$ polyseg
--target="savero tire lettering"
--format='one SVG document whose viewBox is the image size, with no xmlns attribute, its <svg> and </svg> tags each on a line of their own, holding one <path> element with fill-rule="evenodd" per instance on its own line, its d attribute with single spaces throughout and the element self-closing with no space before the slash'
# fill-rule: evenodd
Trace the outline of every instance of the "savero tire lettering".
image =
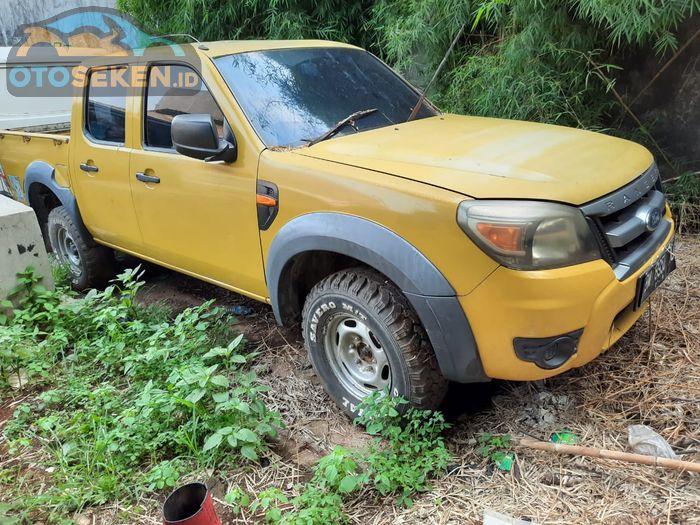
<svg viewBox="0 0 700 525">
<path fill-rule="evenodd" d="M 347 398 L 343 396 L 342 398 L 342 402 L 344 407 L 347 408 L 354 414 L 356 413 L 358 408 L 355 404 L 350 402 Z M 359 410 L 359 411 L 356 416 L 361 416 L 363 412 L 363 410 Z"/>
<path fill-rule="evenodd" d="M 342 398 L 342 403 L 345 408 L 349 408 L 349 409 L 353 414 L 357 413 L 358 406 L 351 402 L 344 396 Z M 392 397 L 399 397 L 399 391 L 395 386 L 392 391 Z M 359 410 L 358 416 L 362 416 L 363 410 Z"/>
<path fill-rule="evenodd" d="M 312 342 L 317 342 L 317 338 L 316 334 L 318 326 L 318 322 L 321 315 L 326 312 L 332 309 L 336 309 L 336 305 L 333 301 L 329 301 L 329 302 L 321 304 L 315 311 L 311 319 L 310 326 L 310 330 L 309 337 Z"/>
</svg>

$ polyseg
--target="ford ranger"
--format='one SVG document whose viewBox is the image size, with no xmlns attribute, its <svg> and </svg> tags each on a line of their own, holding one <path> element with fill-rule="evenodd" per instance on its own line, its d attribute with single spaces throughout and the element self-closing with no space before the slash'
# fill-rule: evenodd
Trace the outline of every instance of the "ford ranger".
<svg viewBox="0 0 700 525">
<path fill-rule="evenodd" d="M 112 277 L 115 249 L 270 304 L 280 325 L 300 324 L 310 360 L 332 399 L 351 415 L 364 395 L 386 390 L 420 407 L 437 407 L 450 381 L 539 380 L 582 366 L 613 345 L 642 315 L 652 292 L 675 266 L 672 244 L 674 224 L 651 153 L 639 144 L 597 133 L 549 125 L 442 113 L 381 61 L 355 46 L 321 41 L 243 41 L 193 44 L 191 54 L 183 58 L 154 47 L 140 56 L 101 57 L 84 62 L 85 84 L 75 89 L 70 136 L 0 132 L 0 164 L 6 192 L 32 205 L 54 253 L 70 267 L 75 289 L 99 286 Z M 143 82 L 120 82 L 124 77 L 142 78 Z"/>
</svg>

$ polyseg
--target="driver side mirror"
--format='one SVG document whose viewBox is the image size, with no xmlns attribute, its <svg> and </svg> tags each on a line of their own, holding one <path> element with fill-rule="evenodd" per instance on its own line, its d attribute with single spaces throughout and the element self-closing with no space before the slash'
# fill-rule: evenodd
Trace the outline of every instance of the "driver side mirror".
<svg viewBox="0 0 700 525">
<path fill-rule="evenodd" d="M 234 162 L 237 157 L 237 148 L 235 144 L 220 138 L 215 124 L 210 114 L 188 114 L 175 116 L 171 125 L 171 135 L 173 144 L 177 152 L 183 155 L 208 162 L 222 161 L 228 163 Z"/>
</svg>

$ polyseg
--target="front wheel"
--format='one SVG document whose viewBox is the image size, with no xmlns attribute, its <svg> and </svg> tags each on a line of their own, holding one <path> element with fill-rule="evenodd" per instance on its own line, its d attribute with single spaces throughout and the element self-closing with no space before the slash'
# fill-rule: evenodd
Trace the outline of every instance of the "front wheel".
<svg viewBox="0 0 700 525">
<path fill-rule="evenodd" d="M 419 319 L 405 297 L 398 288 L 379 273 L 365 268 L 355 268 L 337 272 L 318 283 L 308 295 L 304 308 L 302 325 L 306 347 L 312 364 L 329 394 L 340 407 L 352 417 L 357 416 L 357 406 L 363 398 L 376 391 L 388 390 L 392 396 L 401 396 L 418 408 L 436 409 L 446 394 L 448 382 L 441 375 L 434 353 Z"/>
</svg>

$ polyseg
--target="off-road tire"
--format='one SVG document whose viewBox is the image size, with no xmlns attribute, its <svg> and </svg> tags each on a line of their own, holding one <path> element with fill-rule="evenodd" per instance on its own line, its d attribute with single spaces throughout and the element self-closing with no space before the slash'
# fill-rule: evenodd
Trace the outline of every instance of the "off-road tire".
<svg viewBox="0 0 700 525">
<path fill-rule="evenodd" d="M 408 400 L 411 406 L 424 409 L 435 409 L 440 405 L 447 391 L 448 382 L 440 372 L 435 355 L 421 322 L 406 298 L 398 288 L 381 274 L 369 268 L 359 267 L 340 271 L 320 281 L 307 296 L 302 316 L 302 326 L 305 344 L 311 363 L 330 396 L 351 417 L 356 416 L 361 398 L 346 387 L 335 371 L 326 350 L 327 332 L 332 328 L 334 318 L 352 313 L 358 316 L 378 340 L 390 364 L 391 395 L 400 396 Z"/>
<path fill-rule="evenodd" d="M 81 291 L 91 288 L 98 288 L 103 286 L 114 277 L 114 252 L 106 247 L 97 245 L 80 230 L 74 223 L 68 212 L 62 205 L 55 208 L 49 213 L 47 227 L 49 242 L 54 254 L 61 263 L 68 264 L 71 270 L 70 278 L 73 289 Z M 74 267 L 66 260 L 58 246 L 60 234 L 63 230 L 69 236 L 77 251 L 79 262 L 80 273 L 74 272 Z"/>
</svg>

